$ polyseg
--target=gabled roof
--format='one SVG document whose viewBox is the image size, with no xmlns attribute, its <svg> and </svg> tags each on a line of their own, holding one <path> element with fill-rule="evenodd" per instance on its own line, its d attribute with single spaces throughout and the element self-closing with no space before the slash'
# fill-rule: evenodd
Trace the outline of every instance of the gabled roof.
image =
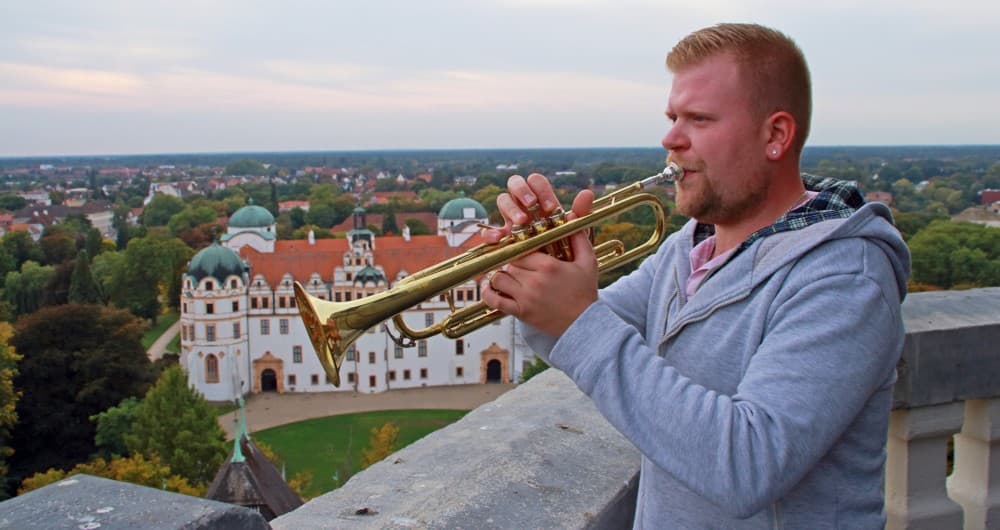
<svg viewBox="0 0 1000 530">
<path fill-rule="evenodd" d="M 253 508 L 257 510 L 269 521 L 302 505 L 302 501 L 281 477 L 278 471 L 251 439 L 244 434 L 240 439 L 240 449 L 244 456 L 243 460 L 229 458 L 216 475 L 206 494 L 206 498 Z"/>
<path fill-rule="evenodd" d="M 270 286 L 277 285 L 285 273 L 291 273 L 294 279 L 304 283 L 314 273 L 319 273 L 324 281 L 331 281 L 333 270 L 343 264 L 343 256 L 350 248 L 347 239 L 318 239 L 313 246 L 305 240 L 280 240 L 275 243 L 274 253 L 262 253 L 249 246 L 241 248 L 241 254 L 251 266 L 251 275 L 263 274 Z M 411 274 L 459 254 L 481 242 L 479 235 L 474 236 L 459 247 L 449 247 L 446 237 L 436 235 L 412 236 L 408 242 L 401 236 L 376 237 L 373 255 L 375 265 L 382 267 L 388 280 L 394 282 L 401 270 Z"/>
</svg>

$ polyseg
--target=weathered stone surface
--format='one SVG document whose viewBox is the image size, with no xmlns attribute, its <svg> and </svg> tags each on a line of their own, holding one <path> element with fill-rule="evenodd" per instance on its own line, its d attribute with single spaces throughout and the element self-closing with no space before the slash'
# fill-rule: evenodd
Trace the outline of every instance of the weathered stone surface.
<svg viewBox="0 0 1000 530">
<path fill-rule="evenodd" d="M 241 507 L 88 475 L 76 475 L 64 480 L 0 503 L 0 529 L 42 529 L 107 530 L 148 528 L 165 529 L 178 529 L 261 530 L 270 528 L 262 516 L 254 511 Z"/>
<path fill-rule="evenodd" d="M 628 528 L 631 523 L 639 458 L 637 451 L 599 415 L 595 407 L 563 373 L 549 370 L 488 404 L 481 406 L 456 423 L 429 435 L 355 476 L 341 488 L 313 500 L 297 510 L 270 522 L 275 529 L 332 528 L 475 528 Z"/>
<path fill-rule="evenodd" d="M 911 408 L 1000 395 L 1000 296 L 1000 287 L 962 291 L 950 291 L 915 293 L 908 296 L 903 306 L 903 316 L 907 334 L 899 369 L 899 378 L 894 391 L 894 408 Z"/>
</svg>

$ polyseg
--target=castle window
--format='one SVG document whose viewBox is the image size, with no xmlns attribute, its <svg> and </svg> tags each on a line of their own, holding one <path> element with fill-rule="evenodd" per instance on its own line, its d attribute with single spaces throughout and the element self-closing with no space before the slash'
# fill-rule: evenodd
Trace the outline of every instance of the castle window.
<svg viewBox="0 0 1000 530">
<path fill-rule="evenodd" d="M 296 384 L 296 376 L 295 374 L 292 374 L 288 375 L 288 385 L 291 386 L 295 386 Z"/>
<path fill-rule="evenodd" d="M 293 346 L 293 363 L 302 363 L 302 347 L 298 345 Z"/>
<path fill-rule="evenodd" d="M 258 309 L 258 303 L 259 305 L 258 298 L 256 297 L 251 297 L 250 301 L 251 303 L 251 309 Z"/>
<path fill-rule="evenodd" d="M 427 357 L 427 340 L 419 340 L 418 343 L 418 357 Z"/>
<path fill-rule="evenodd" d="M 215 340 L 215 324 L 206 324 L 206 340 L 210 342 Z"/>
<path fill-rule="evenodd" d="M 410 380 L 411 378 L 411 372 L 409 369 L 405 369 L 403 373 L 403 379 L 406 380 Z"/>
<path fill-rule="evenodd" d="M 231 279 L 230 284 L 230 286 L 232 289 L 236 289 L 237 287 L 237 280 L 235 279 Z"/>
<path fill-rule="evenodd" d="M 456 377 L 463 377 L 464 375 L 464 368 L 460 366 L 458 367 L 456 367 Z"/>
<path fill-rule="evenodd" d="M 279 333 L 282 335 L 287 335 L 289 332 L 289 319 L 279 319 Z"/>
<path fill-rule="evenodd" d="M 296 300 L 294 296 L 290 297 L 289 298 L 289 307 L 291 308 L 295 308 L 296 306 Z M 322 299 L 325 297 L 322 295 L 320 295 L 320 298 Z"/>
<path fill-rule="evenodd" d="M 187 303 L 185 302 L 182 307 L 183 307 L 183 312 L 185 313 L 189 312 L 188 311 Z"/>
<path fill-rule="evenodd" d="M 347 362 L 348 361 L 354 361 L 355 359 L 355 347 L 356 346 L 352 345 L 348 348 L 346 355 Z"/>
<path fill-rule="evenodd" d="M 342 296 L 340 291 L 334 293 L 334 301 L 337 302 L 341 302 L 342 300 Z"/>
<path fill-rule="evenodd" d="M 394 357 L 397 359 L 402 359 L 404 355 L 403 352 L 403 347 L 398 344 L 395 344 L 394 349 Z"/>
<path fill-rule="evenodd" d="M 214 303 L 206 303 L 206 314 L 214 314 Z"/>
<path fill-rule="evenodd" d="M 352 299 L 352 292 L 350 291 L 344 293 L 345 301 L 351 301 Z"/>
<path fill-rule="evenodd" d="M 352 384 L 355 382 L 356 374 L 353 372 L 351 372 L 347 374 L 347 381 Z"/>
<path fill-rule="evenodd" d="M 268 309 L 269 307 L 269 298 L 264 296 L 261 300 L 263 310 L 264 309 Z"/>
<path fill-rule="evenodd" d="M 392 370 L 388 372 L 388 380 L 391 381 L 395 381 L 396 379 L 396 371 Z"/>
<path fill-rule="evenodd" d="M 213 282 L 210 280 L 205 282 L 205 289 L 208 290 L 214 290 L 214 282 Z"/>
<path fill-rule="evenodd" d="M 232 312 L 234 312 L 234 313 L 239 311 L 239 301 L 233 301 L 232 304 Z"/>
<path fill-rule="evenodd" d="M 181 327 L 182 335 L 182 339 L 183 341 L 187 341 L 188 339 L 187 326 L 182 325 Z"/>
<path fill-rule="evenodd" d="M 205 360 L 205 383 L 219 383 L 219 373 L 218 360 L 216 356 L 210 353 Z"/>
<path fill-rule="evenodd" d="M 270 331 L 269 320 L 267 319 L 262 319 L 260 322 L 260 331 L 261 335 L 269 335 Z"/>
<path fill-rule="evenodd" d="M 278 298 L 278 307 L 282 309 L 286 307 L 286 297 L 282 296 Z"/>
<path fill-rule="evenodd" d="M 319 376 L 316 374 L 312 374 L 311 377 L 311 384 L 314 385 L 318 385 L 319 383 Z"/>
<path fill-rule="evenodd" d="M 458 355 L 464 355 L 464 340 L 458 338 L 455 342 L 455 354 Z"/>
<path fill-rule="evenodd" d="M 233 338 L 237 338 L 236 339 L 240 338 L 241 334 L 241 327 L 239 322 L 235 322 L 232 324 L 233 334 Z"/>
<path fill-rule="evenodd" d="M 370 388 L 375 388 L 377 380 L 375 375 L 370 375 L 369 378 L 369 384 Z"/>
<path fill-rule="evenodd" d="M 428 375 L 428 369 L 426 368 L 421 368 L 420 371 L 420 378 L 423 379 L 427 379 Z"/>
<path fill-rule="evenodd" d="M 374 352 L 369 352 L 369 364 L 375 364 L 376 360 L 376 353 Z"/>
<path fill-rule="evenodd" d="M 457 297 L 457 301 L 464 301 L 464 297 L 465 291 L 463 290 L 457 290 L 456 293 Z"/>
<path fill-rule="evenodd" d="M 425 313 L 425 326 L 432 326 L 434 323 L 434 318 L 433 313 L 427 312 L 429 313 Z"/>
</svg>

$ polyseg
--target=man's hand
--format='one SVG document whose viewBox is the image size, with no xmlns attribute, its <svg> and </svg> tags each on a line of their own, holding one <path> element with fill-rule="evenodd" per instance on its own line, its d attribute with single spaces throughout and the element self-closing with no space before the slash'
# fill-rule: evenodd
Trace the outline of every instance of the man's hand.
<svg viewBox="0 0 1000 530">
<path fill-rule="evenodd" d="M 491 273 L 481 286 L 482 298 L 487 305 L 517 318 L 550 335 L 560 336 L 590 304 L 597 300 L 597 263 L 592 246 L 585 232 L 579 232 L 569 237 L 574 256 L 572 261 L 563 261 L 541 252 L 534 252 L 507 265 L 502 270 Z M 508 182 L 508 192 L 497 197 L 497 205 L 506 223 L 502 228 L 488 229 L 482 233 L 487 242 L 493 243 L 510 234 L 511 226 L 529 224 L 533 218 L 530 210 L 535 209 L 540 217 L 548 216 L 560 206 L 547 178 L 539 174 L 532 174 L 526 179 L 520 176 L 512 176 Z M 566 215 L 571 219 L 585 215 L 590 211 L 594 196 L 590 190 L 583 190 L 575 197 L 572 211 Z"/>
</svg>

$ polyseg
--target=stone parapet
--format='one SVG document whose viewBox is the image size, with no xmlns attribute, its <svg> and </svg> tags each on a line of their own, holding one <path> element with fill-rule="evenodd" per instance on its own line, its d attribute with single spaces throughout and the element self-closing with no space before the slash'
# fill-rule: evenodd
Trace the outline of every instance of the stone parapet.
<svg viewBox="0 0 1000 530">
<path fill-rule="evenodd" d="M 270 521 L 276 530 L 296 530 L 306 528 L 499 528 L 628 528 L 631 523 L 639 462 L 638 452 L 602 418 L 593 405 L 564 374 L 549 369 L 527 383 L 478 408 L 454 424 L 433 433 L 352 477 L 344 486 L 311 501 L 299 509 Z"/>
</svg>

